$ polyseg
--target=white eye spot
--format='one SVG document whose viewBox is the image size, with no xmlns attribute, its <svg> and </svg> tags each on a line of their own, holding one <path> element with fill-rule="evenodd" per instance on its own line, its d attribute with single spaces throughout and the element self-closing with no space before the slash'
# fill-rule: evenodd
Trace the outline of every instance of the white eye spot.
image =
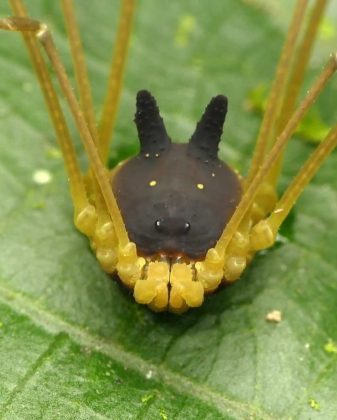
<svg viewBox="0 0 337 420">
<path fill-rule="evenodd" d="M 198 189 L 203 190 L 205 188 L 204 184 L 200 183 L 198 183 L 197 186 Z"/>
<path fill-rule="evenodd" d="M 149 186 L 153 187 L 157 185 L 157 181 L 155 180 L 153 180 L 149 182 Z"/>
<path fill-rule="evenodd" d="M 49 171 L 41 169 L 34 171 L 32 178 L 35 183 L 39 185 L 44 185 L 50 183 L 52 179 L 52 175 Z"/>
</svg>

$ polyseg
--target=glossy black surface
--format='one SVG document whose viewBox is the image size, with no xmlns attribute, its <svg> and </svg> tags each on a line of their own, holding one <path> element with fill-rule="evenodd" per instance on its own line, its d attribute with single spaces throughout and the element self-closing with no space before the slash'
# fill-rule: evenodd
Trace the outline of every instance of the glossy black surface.
<svg viewBox="0 0 337 420">
<path fill-rule="evenodd" d="M 182 254 L 194 259 L 201 259 L 215 243 L 234 211 L 241 197 L 241 186 L 237 176 L 226 164 L 218 159 L 217 152 L 227 108 L 227 99 L 220 95 L 212 99 L 200 121 L 188 144 L 175 144 L 170 141 L 154 99 L 147 91 L 141 91 L 137 97 L 137 110 L 135 118 L 141 144 L 140 153 L 123 164 L 112 180 L 112 187 L 115 194 L 131 240 L 135 242 L 140 253 L 147 255 L 162 253 L 171 255 Z"/>
</svg>

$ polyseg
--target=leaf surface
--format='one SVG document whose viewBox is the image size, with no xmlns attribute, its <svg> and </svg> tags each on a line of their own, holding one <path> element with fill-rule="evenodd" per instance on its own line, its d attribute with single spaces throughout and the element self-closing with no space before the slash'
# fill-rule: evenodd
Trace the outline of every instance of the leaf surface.
<svg viewBox="0 0 337 420">
<path fill-rule="evenodd" d="M 0 305 L 0 417 L 7 419 L 22 418 L 116 418 L 177 419 L 181 418 L 234 419 L 336 419 L 337 344 L 337 268 L 336 255 L 337 201 L 336 152 L 332 155 L 303 195 L 282 230 L 282 240 L 272 249 L 257 256 L 240 281 L 208 298 L 203 306 L 184 315 L 156 314 L 134 303 L 132 298 L 100 270 L 86 239 L 77 232 L 72 223 L 72 208 L 62 162 L 56 148 L 54 134 L 26 52 L 18 34 L 1 32 L 0 59 Z M 148 88 L 157 98 L 170 135 L 177 141 L 187 140 L 210 97 L 222 92 L 229 97 L 230 107 L 220 152 L 222 157 L 242 172 L 246 172 L 261 118 L 245 110 L 245 102 L 252 89 L 260 84 L 270 84 L 289 15 L 289 3 L 229 0 L 169 2 L 146 0 L 139 3 L 116 131 L 109 159 L 113 164 L 137 151 L 136 131 L 132 122 L 136 91 Z M 98 113 L 103 98 L 117 18 L 117 2 L 80 0 L 76 4 Z M 59 2 L 36 0 L 30 6 L 31 15 L 48 23 L 55 36 L 59 50 L 70 73 L 71 65 Z M 308 75 L 308 82 L 319 71 L 337 40 L 335 20 L 337 9 L 335 4 L 330 7 Z M 280 187 L 284 188 L 313 147 L 308 143 L 294 139 L 286 156 Z M 337 83 L 334 79 L 316 106 L 327 125 L 337 121 L 336 93 Z M 33 182 L 33 174 L 41 168 L 52 174 L 52 181 L 44 187 Z M 279 324 L 267 323 L 264 317 L 274 309 L 281 310 L 283 319 Z M 83 166 L 86 160 L 73 125 L 70 121 Z M 10 15 L 9 10 L 2 3 L 1 16 Z"/>
</svg>

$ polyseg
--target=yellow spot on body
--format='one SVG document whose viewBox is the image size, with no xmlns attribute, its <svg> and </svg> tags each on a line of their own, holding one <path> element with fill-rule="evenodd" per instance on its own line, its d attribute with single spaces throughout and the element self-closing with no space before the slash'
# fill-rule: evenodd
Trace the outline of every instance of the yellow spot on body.
<svg viewBox="0 0 337 420">
<path fill-rule="evenodd" d="M 153 180 L 149 182 L 149 186 L 153 187 L 157 185 L 157 181 L 155 180 Z"/>
<path fill-rule="evenodd" d="M 39 185 L 44 185 L 50 183 L 52 179 L 52 176 L 50 172 L 46 170 L 40 169 L 41 170 L 37 170 L 34 172 L 32 177 L 34 182 Z"/>
<path fill-rule="evenodd" d="M 205 188 L 204 184 L 200 183 L 198 183 L 197 186 L 198 189 L 203 190 Z"/>
<path fill-rule="evenodd" d="M 183 15 L 185 16 L 181 16 L 175 36 L 175 43 L 178 47 L 183 48 L 187 47 L 189 43 L 191 35 L 195 31 L 196 27 L 196 20 L 194 16 L 190 15 Z"/>
</svg>

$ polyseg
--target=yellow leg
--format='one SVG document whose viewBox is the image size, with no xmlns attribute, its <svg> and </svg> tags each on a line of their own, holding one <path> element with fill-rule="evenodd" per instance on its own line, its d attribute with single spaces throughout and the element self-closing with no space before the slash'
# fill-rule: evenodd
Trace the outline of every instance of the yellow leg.
<svg viewBox="0 0 337 420">
<path fill-rule="evenodd" d="M 300 121 L 324 88 L 329 79 L 330 79 L 337 69 L 337 58 L 335 54 L 329 61 L 328 64 L 311 88 L 297 110 L 287 124 L 283 131 L 278 138 L 263 164 L 260 168 L 244 193 L 242 198 L 232 217 L 220 237 L 215 248 L 220 257 L 224 257 L 228 246 L 235 234 L 239 229 L 240 224 L 246 215 L 251 211 L 251 207 L 258 191 L 262 183 L 268 175 L 279 157 L 282 153 L 285 147 Z"/>
<path fill-rule="evenodd" d="M 305 29 L 302 34 L 303 18 L 306 5 L 298 1 L 292 23 L 289 30 L 288 37 L 285 43 L 269 98 L 265 115 L 259 136 L 251 170 L 246 183 L 246 189 L 253 178 L 253 175 L 262 164 L 271 148 L 293 114 L 297 100 L 304 78 L 305 71 L 310 57 L 312 48 L 317 34 L 318 26 L 327 4 L 327 0 L 316 0 Z M 228 281 L 236 280 L 246 264 L 253 255 L 253 252 L 248 253 L 245 244 L 250 243 L 250 232 L 251 226 L 263 219 L 274 209 L 277 202 L 276 186 L 282 165 L 283 153 L 280 153 L 267 176 L 259 186 L 249 212 L 244 218 L 228 247 L 226 258 L 225 277 Z M 301 32 L 302 38 L 297 44 L 296 40 Z"/>
<path fill-rule="evenodd" d="M 337 145 L 337 124 L 329 133 L 324 140 L 311 155 L 297 175 L 293 180 L 277 204 L 275 209 L 267 219 L 261 221 L 253 227 L 251 234 L 251 245 L 254 250 L 258 250 L 267 248 L 273 245 L 275 241 L 276 235 L 280 227 L 304 189 L 311 180 L 324 161 Z"/>
<path fill-rule="evenodd" d="M 296 57 L 293 64 L 291 73 L 289 77 L 285 94 L 277 121 L 274 139 L 271 138 L 269 143 L 273 143 L 276 137 L 283 129 L 294 111 L 301 87 L 303 83 L 305 73 L 316 37 L 320 22 L 327 5 L 327 0 L 317 0 L 311 12 L 307 26 L 303 35 L 302 40 L 296 52 Z M 281 170 L 283 157 L 282 155 L 275 166 L 275 167 L 267 178 L 266 182 L 273 186 L 277 185 L 276 184 Z"/>
<path fill-rule="evenodd" d="M 80 37 L 72 0 L 62 0 L 63 12 L 68 34 L 68 38 L 70 43 L 74 68 L 79 95 L 81 108 L 86 121 L 96 146 L 98 145 L 98 135 L 95 118 L 91 90 Z M 102 194 L 92 170 L 90 169 L 85 178 L 89 196 L 94 196 L 97 215 L 97 219 L 96 228 L 92 240 L 92 246 L 96 253 L 96 256 L 102 267 L 106 272 L 111 273 L 115 271 L 117 260 L 117 239 L 114 231 L 113 224 L 109 216 Z"/>
<path fill-rule="evenodd" d="M 119 244 L 122 248 L 129 243 L 128 235 L 120 212 L 117 203 L 110 186 L 108 172 L 103 165 L 91 134 L 87 125 L 85 119 L 74 94 L 62 63 L 60 60 L 51 35 L 46 26 L 41 25 L 39 30 L 36 34 L 44 48 L 52 64 L 57 76 L 61 87 L 72 113 L 85 148 L 92 168 L 108 209 L 110 216 L 113 221 Z"/>
<path fill-rule="evenodd" d="M 122 248 L 129 244 L 128 235 L 120 212 L 117 203 L 110 186 L 108 172 L 102 163 L 98 152 L 81 110 L 74 94 L 62 63 L 55 48 L 52 37 L 47 27 L 39 22 L 28 18 L 18 18 L 9 18 L 0 20 L 0 28 L 13 31 L 25 32 L 35 34 L 37 38 L 41 43 L 45 50 L 52 64 L 63 92 L 73 116 L 82 140 L 97 181 L 103 196 L 116 232 L 118 238 L 119 246 Z"/>
<path fill-rule="evenodd" d="M 151 305 L 151 308 L 157 311 L 167 310 L 169 296 L 168 292 L 168 288 L 170 273 L 169 263 L 156 261 L 157 262 L 150 262 L 147 268 L 146 278 L 142 279 L 140 278 L 136 281 L 134 289 L 134 297 L 137 303 Z"/>
<path fill-rule="evenodd" d="M 273 84 L 270 91 L 264 116 L 258 136 L 250 170 L 246 182 L 247 187 L 251 183 L 264 160 L 268 151 L 268 143 L 271 137 L 273 137 L 278 116 L 285 90 L 291 64 L 293 58 L 296 50 L 295 48 L 298 37 L 300 33 L 306 10 L 308 1 L 306 0 L 298 0 L 293 17 L 283 49 L 281 53 Z"/>
<path fill-rule="evenodd" d="M 58 98 L 49 75 L 47 67 L 39 49 L 35 36 L 32 33 L 24 32 L 23 37 L 27 47 L 43 93 L 48 107 L 49 112 L 63 156 L 66 169 L 68 176 L 71 194 L 75 213 L 74 217 L 76 226 L 80 231 L 89 236 L 93 234 L 96 218 L 96 213 L 94 207 L 89 203 L 85 187 L 79 167 L 72 142 Z M 16 15 L 22 17 L 26 16 L 26 10 L 20 1 L 11 0 L 11 5 L 13 10 Z"/>
<path fill-rule="evenodd" d="M 302 35 L 302 39 L 297 47 L 295 41 L 301 31 L 302 33 L 301 22 L 304 26 L 303 14 L 304 16 L 305 7 L 299 1 L 295 12 L 293 22 L 289 30 L 289 34 L 283 50 L 273 86 L 270 94 L 264 119 L 262 123 L 252 165 L 246 184 L 248 185 L 257 169 L 263 162 L 278 136 L 282 131 L 294 111 L 298 96 L 303 83 L 305 72 L 316 36 L 319 24 L 325 10 L 327 4 L 327 0 L 316 0 L 315 4 L 309 17 L 308 23 Z M 265 217 L 274 207 L 277 201 L 276 186 L 282 166 L 283 156 L 283 152 L 278 158 L 270 172 L 260 187 L 254 201 L 255 213 L 259 213 L 260 219 Z M 288 70 L 285 70 L 284 63 L 287 61 Z"/>
<path fill-rule="evenodd" d="M 109 78 L 107 92 L 103 107 L 101 119 L 98 128 L 99 133 L 100 150 L 103 161 L 106 161 L 108 155 L 110 139 L 111 139 L 115 123 L 122 83 L 126 61 L 129 42 L 132 28 L 133 18 L 135 7 L 135 0 L 122 0 L 122 6 L 120 14 L 119 25 L 115 45 L 115 49 L 113 57 L 111 70 Z"/>
<path fill-rule="evenodd" d="M 104 271 L 108 273 L 112 273 L 115 271 L 118 259 L 118 240 L 115 232 L 114 225 L 107 210 L 106 205 L 98 184 L 94 178 L 93 181 L 93 194 L 95 198 L 95 206 L 97 214 L 97 220 L 95 232 L 91 241 L 91 245 L 96 254 L 96 257 Z"/>
<path fill-rule="evenodd" d="M 88 75 L 87 68 L 85 63 L 82 45 L 74 11 L 72 0 L 62 0 L 62 4 L 64 19 L 65 21 L 72 54 L 73 63 L 75 71 L 76 82 L 78 87 L 81 108 L 89 128 L 94 139 L 97 145 L 97 131 L 94 113 L 94 108 L 92 100 L 92 95 Z"/>
<path fill-rule="evenodd" d="M 282 102 L 282 105 L 278 119 L 276 132 L 277 134 L 281 132 L 294 111 L 301 87 L 303 83 L 305 73 L 316 37 L 320 22 L 327 6 L 327 0 L 316 0 L 316 3 L 311 11 L 308 23 L 303 34 L 300 44 L 295 53 L 295 59 L 291 69 L 284 98 Z"/>
</svg>

